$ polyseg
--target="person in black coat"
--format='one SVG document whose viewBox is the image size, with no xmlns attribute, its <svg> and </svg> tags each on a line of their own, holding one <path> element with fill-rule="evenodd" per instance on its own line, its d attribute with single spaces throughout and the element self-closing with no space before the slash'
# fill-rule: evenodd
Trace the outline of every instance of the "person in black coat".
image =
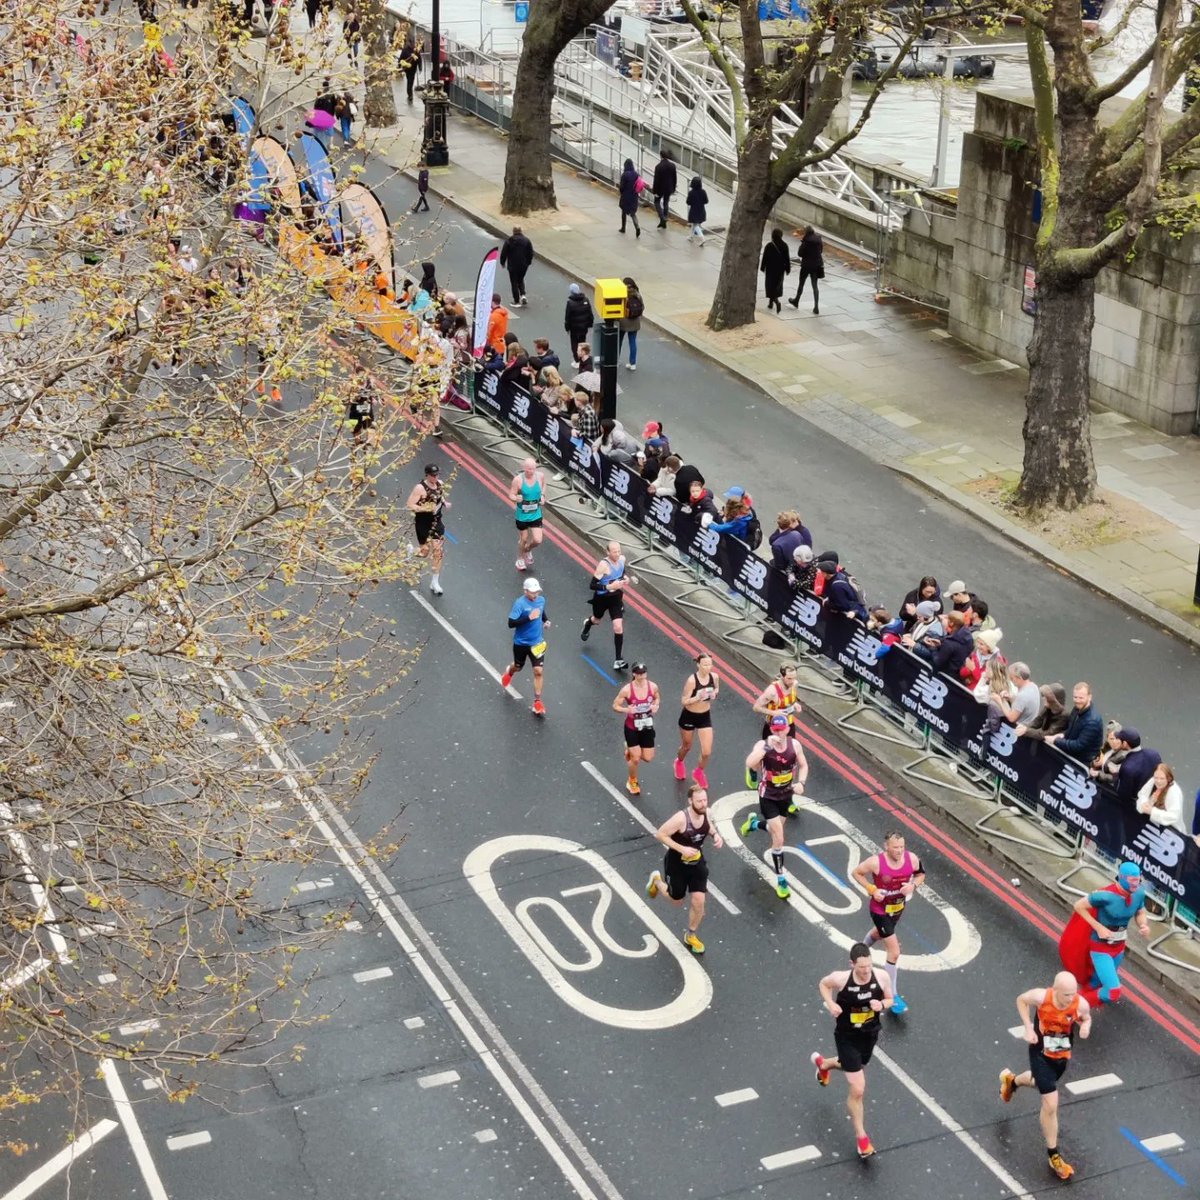
<svg viewBox="0 0 1200 1200">
<path fill-rule="evenodd" d="M 935 671 L 942 672 L 957 680 L 959 671 L 973 650 L 973 637 L 960 612 L 952 612 L 943 617 L 945 635 L 939 639 L 929 635 L 912 649 L 915 654 L 931 663 Z"/>
<path fill-rule="evenodd" d="M 525 277 L 534 257 L 534 250 L 530 239 L 524 235 L 520 226 L 514 226 L 511 235 L 504 243 L 501 250 L 499 265 L 507 268 L 511 286 L 514 306 L 528 306 L 525 285 Z"/>
<path fill-rule="evenodd" d="M 661 151 L 660 160 L 655 168 L 651 189 L 655 199 L 655 208 L 659 218 L 658 228 L 667 228 L 670 201 L 677 188 L 677 172 L 675 164 L 669 151 L 665 148 Z"/>
<path fill-rule="evenodd" d="M 763 249 L 760 267 L 765 276 L 765 291 L 768 302 L 768 308 L 781 312 L 780 300 L 784 290 L 784 276 L 790 272 L 791 257 L 789 249 L 783 239 L 782 229 L 777 228 L 772 231 L 771 239 Z"/>
<path fill-rule="evenodd" d="M 635 235 L 640 238 L 640 227 L 637 217 L 639 202 L 638 184 L 640 176 L 631 159 L 626 159 L 619 184 L 621 220 L 620 232 L 625 234 L 627 219 L 632 219 L 635 230 Z"/>
<path fill-rule="evenodd" d="M 570 345 L 573 358 L 578 362 L 577 348 L 582 343 L 588 343 L 589 332 L 594 323 L 594 313 L 589 300 L 578 284 L 572 283 L 569 288 L 569 293 L 565 309 L 564 328 L 570 340 Z"/>
<path fill-rule="evenodd" d="M 801 266 L 797 295 L 788 302 L 795 309 L 798 305 L 806 282 L 811 278 L 814 304 L 813 313 L 819 315 L 819 293 L 818 280 L 824 277 L 823 248 L 823 241 L 810 224 L 806 227 L 800 243 L 798 257 Z"/>
<path fill-rule="evenodd" d="M 688 211 L 687 218 L 692 227 L 688 240 L 698 239 L 698 244 L 703 245 L 704 239 L 703 224 L 707 218 L 706 207 L 709 201 L 700 176 L 694 176 L 690 183 L 687 199 Z"/>
</svg>

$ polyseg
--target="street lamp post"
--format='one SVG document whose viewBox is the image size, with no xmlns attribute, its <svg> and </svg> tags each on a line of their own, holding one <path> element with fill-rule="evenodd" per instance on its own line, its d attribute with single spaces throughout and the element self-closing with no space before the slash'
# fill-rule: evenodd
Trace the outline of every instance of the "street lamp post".
<svg viewBox="0 0 1200 1200">
<path fill-rule="evenodd" d="M 441 81 L 441 61 L 440 0 L 432 0 L 431 63 L 430 79 L 423 94 L 425 112 L 422 154 L 426 165 L 431 167 L 448 165 L 448 115 L 449 103 Z"/>
</svg>

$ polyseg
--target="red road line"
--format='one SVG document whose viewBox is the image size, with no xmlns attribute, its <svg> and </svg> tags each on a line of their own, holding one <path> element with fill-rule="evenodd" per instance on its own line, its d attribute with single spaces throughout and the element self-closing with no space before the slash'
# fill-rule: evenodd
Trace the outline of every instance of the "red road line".
<svg viewBox="0 0 1200 1200">
<path fill-rule="evenodd" d="M 882 809 L 910 828 L 987 890 L 1025 918 L 1027 922 L 1057 943 L 1059 919 L 1024 893 L 1015 892 L 1002 875 L 897 797 L 884 790 L 884 786 L 848 755 L 807 724 L 797 723 L 803 745 L 840 777 L 870 795 Z M 751 703 L 761 692 L 748 679 L 650 601 L 631 591 L 626 591 L 627 604 L 691 657 L 703 650 L 711 654 L 723 678 L 729 682 L 734 691 Z M 1122 987 L 1136 1006 L 1191 1050 L 1200 1055 L 1200 1027 L 1135 979 L 1125 978 Z M 508 494 L 492 473 L 458 446 L 443 444 L 441 449 L 490 492 L 507 503 Z M 589 570 L 595 565 L 587 552 L 568 535 L 548 525 L 543 528 L 552 543 L 581 566 Z"/>
</svg>

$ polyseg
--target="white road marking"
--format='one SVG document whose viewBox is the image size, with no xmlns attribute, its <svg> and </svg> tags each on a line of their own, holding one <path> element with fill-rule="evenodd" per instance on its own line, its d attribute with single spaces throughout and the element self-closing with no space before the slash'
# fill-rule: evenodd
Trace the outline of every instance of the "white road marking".
<svg viewBox="0 0 1200 1200">
<path fill-rule="evenodd" d="M 22 986 L 52 964 L 50 959 L 43 957 L 39 958 L 14 972 L 0 982 L 0 994 L 5 994 Z"/>
<path fill-rule="evenodd" d="M 214 742 L 221 742 L 234 741 L 238 739 L 240 735 L 236 730 L 227 730 L 213 735 L 211 739 Z"/>
<path fill-rule="evenodd" d="M 1008 1029 L 1009 1034 L 1015 1038 L 1022 1040 L 1024 1040 L 1024 1025 L 1017 1025 Z"/>
<path fill-rule="evenodd" d="M 644 828 L 652 835 L 656 833 L 657 827 L 644 816 L 611 782 L 604 777 L 594 765 L 584 760 L 581 765 L 586 772 Z M 740 909 L 714 884 L 710 882 L 708 886 L 708 893 L 732 915 L 740 915 Z"/>
<path fill-rule="evenodd" d="M 163 1085 L 161 1080 L 154 1078 L 145 1078 L 141 1080 L 141 1085 L 144 1090 L 149 1091 L 162 1088 Z"/>
<path fill-rule="evenodd" d="M 365 983 L 393 976 L 392 968 L 388 967 L 380 967 L 354 973 L 353 978 L 356 982 Z"/>
<path fill-rule="evenodd" d="M 1077 1080 L 1071 1080 L 1066 1083 L 1067 1090 L 1075 1095 L 1084 1095 L 1110 1088 L 1122 1086 L 1122 1081 L 1118 1075 L 1107 1073 L 1096 1076 Z"/>
<path fill-rule="evenodd" d="M 123 1025 L 118 1028 L 119 1033 L 124 1036 L 128 1036 L 145 1032 L 149 1032 L 159 1027 L 159 1020 L 152 1018 L 148 1018 L 143 1020 Z"/>
<path fill-rule="evenodd" d="M 425 1023 L 423 1018 L 418 1016 L 407 1018 L 403 1021 L 404 1028 L 411 1030 L 424 1027 Z"/>
<path fill-rule="evenodd" d="M 117 981 L 117 975 L 110 973 L 99 974 L 97 978 L 97 982 L 103 985 L 114 983 Z"/>
<path fill-rule="evenodd" d="M 137 1121 L 122 1080 L 112 1060 L 105 1058 L 100 1061 L 100 1068 L 120 1120 L 149 1193 L 151 1200 L 170 1200 L 160 1177 L 141 1128 Z"/>
<path fill-rule="evenodd" d="M 451 1070 L 437 1073 L 422 1077 L 418 1081 L 420 1088 L 426 1089 L 448 1085 L 459 1081 L 460 1077 L 458 1071 Z"/>
<path fill-rule="evenodd" d="M 260 811 L 269 811 L 276 810 L 282 807 L 282 802 L 278 800 L 264 801 L 257 806 Z"/>
<path fill-rule="evenodd" d="M 295 886 L 296 892 L 304 892 L 332 887 L 334 884 L 333 878 L 328 877 L 313 881 L 311 880 L 299 882 Z"/>
<path fill-rule="evenodd" d="M 491 1128 L 478 1131 L 473 1135 L 476 1141 L 482 1144 L 486 1144 L 496 1141 L 498 1136 Z"/>
<path fill-rule="evenodd" d="M 26 1200 L 57 1174 L 67 1168 L 77 1159 L 81 1157 L 103 1138 L 118 1127 L 117 1121 L 105 1118 L 85 1132 L 13 1188 L 3 1194 L 0 1200 Z"/>
<path fill-rule="evenodd" d="M 475 647 L 416 590 L 412 589 L 409 593 L 412 598 L 425 609 L 478 664 L 488 676 L 498 683 L 501 683 L 501 675 Z M 522 699 L 522 695 L 510 684 L 506 690 L 509 695 L 518 700 Z"/>
<path fill-rule="evenodd" d="M 1152 1153 L 1162 1153 L 1181 1148 L 1185 1145 L 1184 1139 L 1174 1132 L 1143 1139 L 1141 1143 L 1143 1148 Z"/>
<path fill-rule="evenodd" d="M 70 885 L 61 885 L 58 890 L 63 894 L 73 894 L 81 891 L 80 886 L 72 884 Z"/>
<path fill-rule="evenodd" d="M 749 1087 L 720 1094 L 714 1097 L 715 1101 L 719 1106 L 724 1107 L 743 1103 L 757 1099 L 758 1095 L 755 1089 Z"/>
<path fill-rule="evenodd" d="M 363 927 L 361 921 L 353 920 L 345 923 L 342 928 L 347 931 L 360 931 Z"/>
<path fill-rule="evenodd" d="M 211 1143 L 213 1139 L 208 1131 L 198 1131 L 194 1133 L 176 1136 L 167 1138 L 166 1143 L 168 1150 L 173 1152 Z"/>
<path fill-rule="evenodd" d="M 809 1145 L 765 1157 L 760 1160 L 763 1167 L 769 1170 L 774 1170 L 813 1160 L 822 1156 L 820 1151 L 815 1145 Z"/>
<path fill-rule="evenodd" d="M 873 1061 L 877 1062 L 893 1075 L 901 1084 L 944 1128 L 953 1133 L 963 1146 L 1005 1187 L 1021 1200 L 1033 1200 L 1031 1192 L 1012 1175 L 926 1091 L 894 1060 L 882 1050 L 876 1048 Z"/>
</svg>

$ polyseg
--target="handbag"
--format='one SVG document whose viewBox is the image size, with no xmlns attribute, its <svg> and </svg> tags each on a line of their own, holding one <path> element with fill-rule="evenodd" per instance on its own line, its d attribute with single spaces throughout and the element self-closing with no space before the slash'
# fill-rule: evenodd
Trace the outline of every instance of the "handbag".
<svg viewBox="0 0 1200 1200">
<path fill-rule="evenodd" d="M 646 188 L 646 182 L 640 175 L 636 178 L 635 185 L 635 193 L 640 196 Z"/>
<path fill-rule="evenodd" d="M 825 268 L 823 263 L 818 266 L 815 272 L 814 277 L 819 280 L 823 280 L 825 277 Z"/>
</svg>

